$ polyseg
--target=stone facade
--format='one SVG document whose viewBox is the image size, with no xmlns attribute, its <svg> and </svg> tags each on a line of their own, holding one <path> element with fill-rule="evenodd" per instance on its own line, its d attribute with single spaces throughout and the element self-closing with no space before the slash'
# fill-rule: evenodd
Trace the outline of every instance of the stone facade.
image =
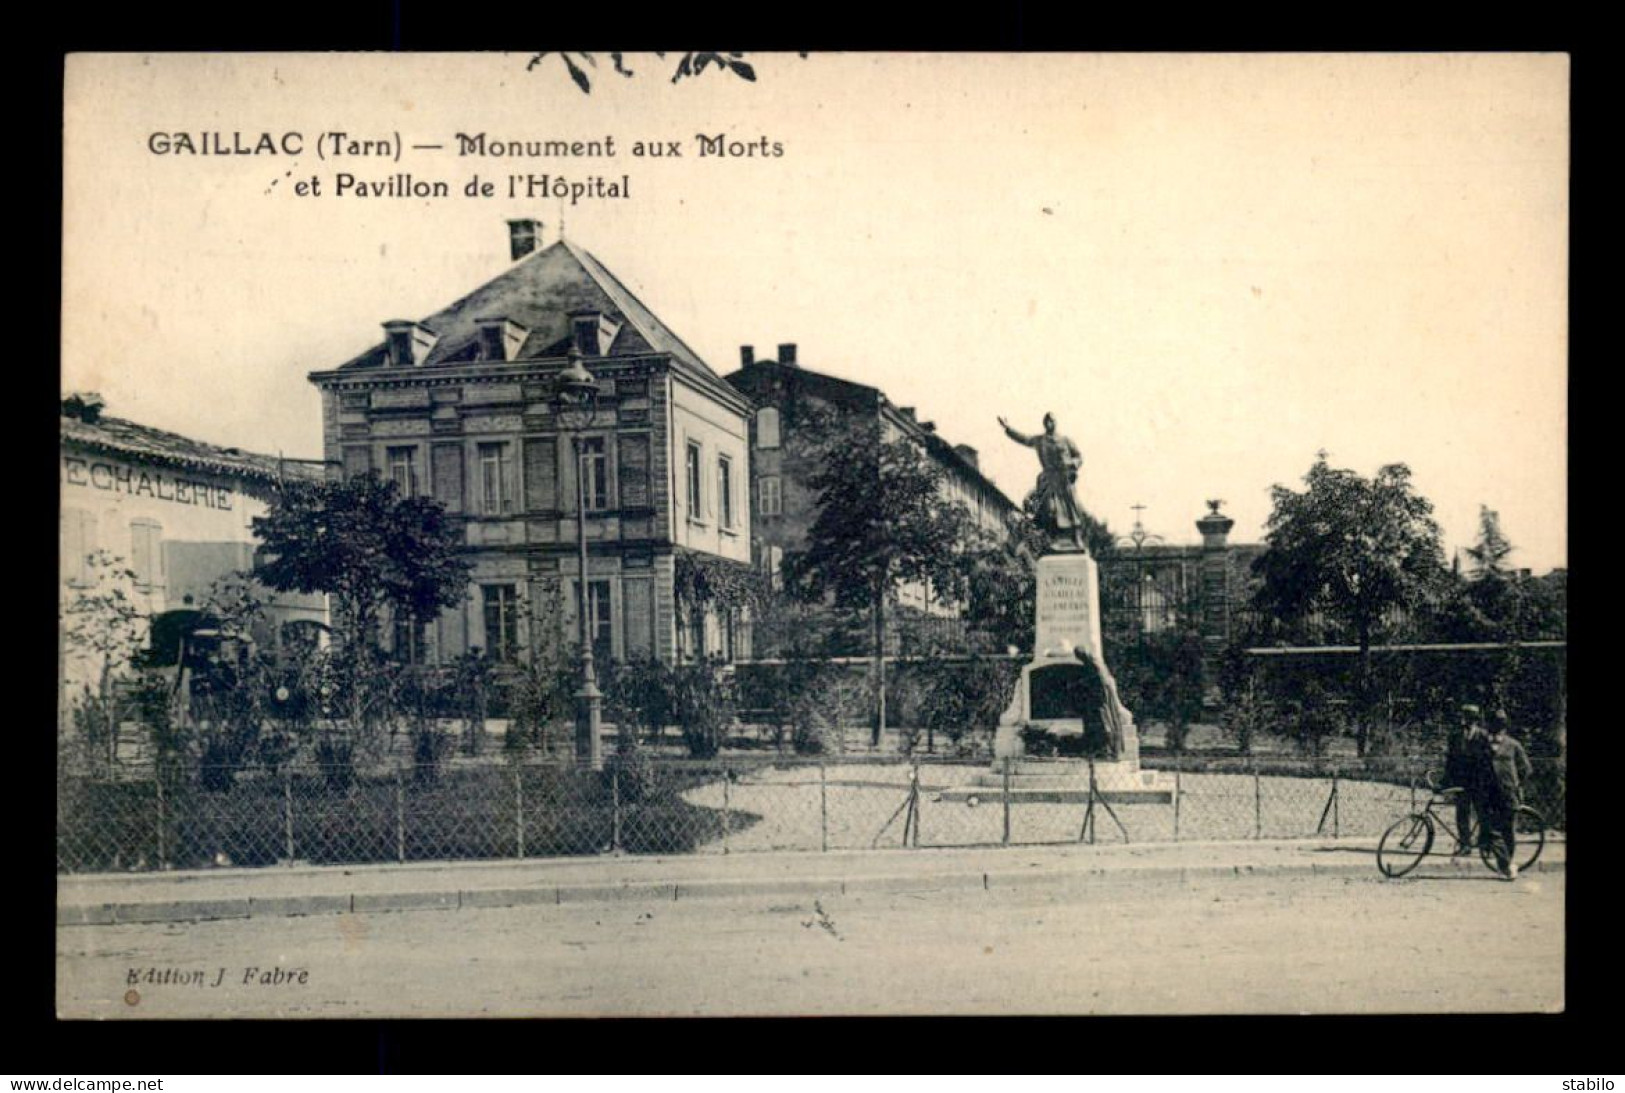
<svg viewBox="0 0 1625 1093">
<path fill-rule="evenodd" d="M 442 664 L 477 646 L 499 661 L 519 662 L 556 627 L 567 642 L 575 639 L 581 576 L 578 536 L 585 520 L 590 624 L 598 654 L 614 660 L 731 652 L 725 620 L 707 619 L 702 633 L 678 633 L 673 556 L 682 550 L 749 565 L 748 401 L 721 380 L 589 253 L 562 239 L 540 250 L 527 249 L 516 230 L 514 261 L 506 272 L 421 323 L 387 322 L 385 341 L 340 368 L 310 374 L 322 394 L 325 452 L 345 476 L 375 471 L 411 493 L 431 495 L 459 517 L 474 570 L 463 606 L 447 611 L 421 635 L 423 661 Z M 558 375 L 575 355 L 601 387 L 596 412 L 586 424 L 560 421 L 552 401 Z M 586 513 L 580 511 L 581 473 L 586 476 Z"/>
</svg>

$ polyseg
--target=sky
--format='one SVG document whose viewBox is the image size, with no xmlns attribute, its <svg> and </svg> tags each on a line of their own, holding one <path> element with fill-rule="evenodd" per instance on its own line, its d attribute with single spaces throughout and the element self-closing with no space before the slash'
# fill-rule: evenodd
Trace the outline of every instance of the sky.
<svg viewBox="0 0 1625 1093">
<path fill-rule="evenodd" d="M 492 54 L 78 55 L 69 58 L 65 93 L 62 387 L 101 392 L 111 414 L 220 444 L 310 458 L 321 455 L 320 400 L 307 378 L 381 341 L 383 320 L 424 317 L 508 267 L 507 218 L 532 215 L 596 255 L 720 374 L 737 369 L 741 344 L 768 358 L 793 341 L 803 366 L 876 386 L 953 441 L 978 448 L 984 472 L 1018 502 L 1037 475 L 1033 453 L 1004 439 L 996 417 L 1032 433 L 1047 410 L 1084 452 L 1080 499 L 1121 535 L 1141 516 L 1148 534 L 1191 543 L 1207 499 L 1223 499 L 1238 543 L 1262 539 L 1273 484 L 1297 487 L 1318 453 L 1368 476 L 1387 463 L 1407 463 L 1453 550 L 1473 543 L 1481 504 L 1498 511 L 1517 564 L 1540 572 L 1567 564 L 1568 61 L 1560 55 L 751 54 L 754 82 L 717 69 L 673 84 L 671 56 L 629 55 L 626 79 L 601 54 L 583 95 L 558 55 Z M 615 139 L 615 156 L 523 158 L 459 155 L 458 132 L 506 141 Z M 628 183 L 624 198 L 508 196 L 512 174 Z M 361 181 L 445 181 L 447 198 L 335 196 L 341 171 Z M 220 155 L 161 152 L 182 132 L 200 149 L 298 133 L 297 154 Z M 783 154 L 701 156 L 698 135 L 716 136 Z M 390 156 L 334 155 L 333 131 L 391 146 Z M 495 185 L 492 197 L 463 194 L 474 175 Z M 682 156 L 633 156 L 639 140 Z"/>
</svg>

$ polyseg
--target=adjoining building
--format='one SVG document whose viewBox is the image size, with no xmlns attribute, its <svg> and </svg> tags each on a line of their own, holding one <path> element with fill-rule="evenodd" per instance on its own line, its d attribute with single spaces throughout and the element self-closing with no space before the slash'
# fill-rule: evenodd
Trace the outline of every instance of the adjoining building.
<svg viewBox="0 0 1625 1093">
<path fill-rule="evenodd" d="M 875 423 L 883 440 L 908 439 L 941 470 L 945 500 L 961 502 L 977 526 L 1000 537 L 1008 534 L 1008 520 L 1019 508 L 980 471 L 978 452 L 971 446 L 952 443 L 940 435 L 932 422 L 920 420 L 914 407 L 896 405 L 878 388 L 807 369 L 797 360 L 797 346 L 789 343 L 779 345 L 777 359 L 756 359 L 753 346 L 741 347 L 741 368 L 724 378 L 757 406 L 751 425 L 751 513 L 756 537 L 754 563 L 775 580 L 786 556 L 806 548 L 810 528 L 818 516 L 818 499 L 808 482 L 817 469 L 802 446 L 793 443 L 797 430 L 826 420 L 829 412 L 845 423 Z M 904 607 L 928 615 L 957 618 L 963 606 L 939 597 L 923 584 L 909 584 L 898 590 L 898 601 Z"/>
<path fill-rule="evenodd" d="M 510 265 L 496 277 L 428 317 L 384 321 L 382 341 L 334 369 L 309 374 L 322 397 L 324 448 L 337 476 L 379 473 L 409 495 L 431 495 L 460 519 L 473 568 L 468 598 L 416 634 L 394 627 L 398 655 L 441 664 L 477 647 L 499 662 L 519 662 L 543 640 L 575 635 L 581 580 L 586 580 L 589 633 L 601 660 L 732 655 L 731 628 L 720 612 L 692 613 L 697 622 L 679 627 L 676 574 L 680 554 L 746 568 L 750 563 L 751 515 L 748 499 L 748 400 L 722 379 L 594 256 L 563 237 L 544 247 L 539 220 L 509 221 Z M 584 428 L 559 420 L 553 404 L 557 377 L 575 358 L 601 385 L 596 412 Z M 587 573 L 581 573 L 577 543 L 583 520 L 588 541 Z M 581 463 L 575 464 L 573 439 L 583 438 Z"/>
<path fill-rule="evenodd" d="M 60 451 L 59 649 L 63 685 L 75 687 L 96 681 L 98 659 L 68 640 L 68 608 L 77 600 L 109 592 L 118 571 L 130 574 L 116 579 L 118 590 L 157 632 L 176 616 L 201 610 L 217 580 L 251 570 L 257 545 L 251 521 L 265 513 L 280 484 L 293 479 L 316 481 L 323 475 L 319 463 L 216 446 L 104 414 L 104 401 L 95 394 L 71 394 L 61 400 Z M 254 637 L 274 648 L 303 627 L 326 623 L 326 598 L 319 595 L 274 594 L 266 590 L 268 632 Z"/>
</svg>

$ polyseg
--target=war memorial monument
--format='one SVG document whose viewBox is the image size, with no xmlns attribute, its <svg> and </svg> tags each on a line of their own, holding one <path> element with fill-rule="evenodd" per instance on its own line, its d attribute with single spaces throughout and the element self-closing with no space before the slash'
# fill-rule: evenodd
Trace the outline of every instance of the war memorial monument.
<svg viewBox="0 0 1625 1093">
<path fill-rule="evenodd" d="M 1093 793 L 1108 802 L 1170 803 L 1174 780 L 1161 772 L 1140 770 L 1138 738 L 1132 714 L 1124 707 L 1104 658 L 1101 634 L 1098 569 L 1085 544 L 1083 511 L 1074 492 L 1083 457 L 1071 439 L 1057 433 L 1054 415 L 1045 414 L 1043 433 L 1029 437 L 998 419 L 1010 439 L 1037 450 L 1041 467 L 1032 502 L 1046 546 L 1036 562 L 1035 633 L 1032 659 L 1022 668 L 1011 702 L 1000 719 L 995 736 L 993 769 L 950 795 L 959 798 L 1007 786 L 1011 794 L 1027 800 L 1084 801 Z M 1030 742 L 1044 740 L 1054 755 L 1032 755 Z"/>
</svg>

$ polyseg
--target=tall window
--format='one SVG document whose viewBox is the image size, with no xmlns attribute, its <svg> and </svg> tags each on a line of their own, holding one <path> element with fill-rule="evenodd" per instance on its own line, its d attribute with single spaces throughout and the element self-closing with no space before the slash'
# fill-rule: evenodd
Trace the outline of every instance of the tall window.
<svg viewBox="0 0 1625 1093">
<path fill-rule="evenodd" d="M 696 608 L 691 610 L 688 622 L 688 638 L 689 652 L 691 659 L 698 661 L 704 659 L 706 655 L 706 636 L 705 615 L 704 611 Z"/>
<path fill-rule="evenodd" d="M 389 479 L 393 481 L 402 497 L 414 497 L 419 494 L 418 479 L 416 467 L 416 448 L 412 446 L 388 447 L 386 454 L 386 460 Z"/>
<path fill-rule="evenodd" d="M 780 447 L 780 421 L 779 412 L 776 408 L 766 407 L 757 412 L 757 446 L 762 449 L 776 449 Z"/>
<path fill-rule="evenodd" d="M 608 485 L 608 459 L 605 439 L 601 437 L 585 438 L 582 443 L 581 472 L 584 477 L 585 500 L 587 511 L 601 511 L 609 508 Z"/>
<path fill-rule="evenodd" d="M 515 477 L 512 460 L 512 445 L 506 442 L 480 443 L 477 448 L 479 472 L 481 511 L 486 515 L 500 515 L 514 512 L 514 497 Z"/>
<path fill-rule="evenodd" d="M 143 518 L 132 521 L 131 526 L 132 545 L 131 558 L 135 582 L 138 587 L 147 588 L 164 583 L 161 541 L 162 527 L 157 521 Z"/>
<path fill-rule="evenodd" d="M 719 619 L 722 644 L 721 655 L 724 661 L 732 663 L 736 660 L 737 650 L 737 628 L 739 624 L 739 618 L 734 608 L 728 608 Z"/>
<path fill-rule="evenodd" d="M 397 662 L 405 664 L 422 664 L 424 660 L 424 649 L 426 641 L 426 623 L 414 621 L 410 616 L 404 613 L 398 613 L 393 620 L 392 631 L 392 649 L 394 658 Z"/>
<path fill-rule="evenodd" d="M 732 488 L 732 460 L 726 456 L 720 456 L 718 464 L 718 503 L 721 527 L 732 528 L 734 523 Z"/>
<path fill-rule="evenodd" d="M 486 653 L 494 660 L 508 662 L 516 660 L 519 652 L 518 643 L 519 608 L 516 585 L 511 584 L 482 585 Z"/>
<path fill-rule="evenodd" d="M 686 445 L 686 478 L 687 488 L 686 495 L 689 518 L 695 520 L 703 519 L 702 498 L 701 449 L 699 444 L 691 442 Z"/>
<path fill-rule="evenodd" d="M 587 614 L 588 638 L 592 644 L 594 659 L 600 664 L 608 663 L 612 656 L 613 647 L 612 602 L 610 581 L 606 580 L 591 580 L 587 586 Z"/>
<path fill-rule="evenodd" d="M 782 514 L 781 482 L 779 476 L 764 476 L 759 480 L 760 500 L 760 514 L 764 516 L 776 516 Z"/>
</svg>

